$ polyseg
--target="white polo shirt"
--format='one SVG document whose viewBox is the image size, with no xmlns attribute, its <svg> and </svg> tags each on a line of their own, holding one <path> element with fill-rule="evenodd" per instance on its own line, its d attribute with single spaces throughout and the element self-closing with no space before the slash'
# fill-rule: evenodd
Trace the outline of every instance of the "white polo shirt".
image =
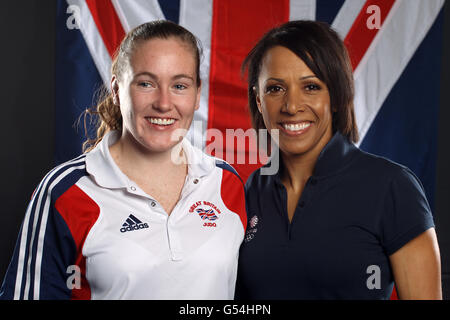
<svg viewBox="0 0 450 320">
<path fill-rule="evenodd" d="M 234 297 L 238 253 L 245 231 L 246 221 L 243 183 L 231 167 L 222 161 L 204 154 L 184 139 L 182 145 L 189 163 L 187 177 L 178 202 L 169 217 L 156 199 L 144 192 L 117 167 L 109 152 L 109 148 L 119 137 L 118 132 L 109 132 L 94 150 L 54 169 L 45 177 L 35 192 L 26 214 L 12 262 L 8 270 L 1 293 L 3 298 L 31 299 L 57 299 L 61 298 L 92 299 L 230 299 Z"/>
</svg>

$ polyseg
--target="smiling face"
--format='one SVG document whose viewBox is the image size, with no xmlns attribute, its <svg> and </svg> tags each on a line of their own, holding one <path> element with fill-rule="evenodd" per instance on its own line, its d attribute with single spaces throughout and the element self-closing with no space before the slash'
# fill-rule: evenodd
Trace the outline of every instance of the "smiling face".
<svg viewBox="0 0 450 320">
<path fill-rule="evenodd" d="M 123 121 L 121 140 L 127 143 L 135 143 L 146 151 L 155 152 L 162 152 L 171 150 L 182 138 L 179 134 L 173 135 L 177 129 L 189 130 L 195 110 L 199 108 L 200 92 L 201 87 L 197 82 L 196 63 L 193 50 L 185 43 L 174 37 L 166 39 L 151 39 L 138 44 L 130 58 L 129 65 L 120 77 L 112 76 L 112 90 L 115 103 L 119 105 Z"/>
<path fill-rule="evenodd" d="M 287 48 L 280 46 L 275 46 L 267 51 L 262 61 L 256 92 L 256 101 L 259 111 L 263 117 L 264 123 L 269 132 L 275 129 L 279 129 L 279 147 L 283 155 L 303 155 L 311 152 L 317 155 L 332 137 L 332 116 L 330 104 L 330 96 L 326 84 L 319 79 L 315 75 L 300 58 Z"/>
</svg>

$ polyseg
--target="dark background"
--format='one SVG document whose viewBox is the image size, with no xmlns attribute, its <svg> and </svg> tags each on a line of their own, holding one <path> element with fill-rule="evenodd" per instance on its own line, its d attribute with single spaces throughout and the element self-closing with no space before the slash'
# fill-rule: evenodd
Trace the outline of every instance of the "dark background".
<svg viewBox="0 0 450 320">
<path fill-rule="evenodd" d="M 2 148 L 1 164 L 3 178 L 0 183 L 0 201 L 2 205 L 0 213 L 0 281 L 2 281 L 10 260 L 24 214 L 33 191 L 42 178 L 54 165 L 54 145 L 55 73 L 55 22 L 56 0 L 29 0 L 25 1 L 0 1 L 0 37 L 1 41 L 0 60 L 0 99 L 3 109 L 0 133 L 5 144 Z M 450 118 L 450 2 L 446 1 L 443 39 L 442 72 L 438 148 L 436 194 L 434 217 L 441 251 L 444 299 L 450 299 L 450 126 L 448 122 Z"/>
</svg>

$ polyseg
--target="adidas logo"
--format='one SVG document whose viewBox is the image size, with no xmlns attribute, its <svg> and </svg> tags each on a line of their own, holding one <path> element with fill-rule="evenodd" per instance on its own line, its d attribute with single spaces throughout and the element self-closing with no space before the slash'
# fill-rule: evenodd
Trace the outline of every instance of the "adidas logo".
<svg viewBox="0 0 450 320">
<path fill-rule="evenodd" d="M 146 228 L 150 228 L 149 227 L 147 223 L 144 223 L 134 216 L 135 215 L 130 214 L 125 223 L 123 224 L 121 229 L 119 230 L 123 233 L 129 231 L 133 231 Z"/>
</svg>

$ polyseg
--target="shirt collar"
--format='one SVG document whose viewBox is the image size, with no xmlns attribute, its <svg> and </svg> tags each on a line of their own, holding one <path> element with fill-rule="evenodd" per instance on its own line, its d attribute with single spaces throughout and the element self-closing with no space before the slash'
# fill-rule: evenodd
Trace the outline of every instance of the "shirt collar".
<svg viewBox="0 0 450 320">
<path fill-rule="evenodd" d="M 215 167 L 215 158 L 204 153 L 203 151 L 192 145 L 190 141 L 185 137 L 184 137 L 182 141 L 182 147 L 184 152 L 185 152 L 188 163 L 188 175 L 192 177 L 200 178 L 209 174 Z"/>
<path fill-rule="evenodd" d="M 327 176 L 332 175 L 346 168 L 354 157 L 358 148 L 339 132 L 336 132 L 332 138 L 322 150 L 317 160 L 313 175 L 318 177 L 323 176 Z"/>
<path fill-rule="evenodd" d="M 339 132 L 336 132 L 331 139 L 322 150 L 318 158 L 313 173 L 313 177 L 320 178 L 336 174 L 346 168 L 354 158 L 354 157 L 358 148 Z M 276 182 L 281 185 L 281 181 L 280 170 L 278 170 L 274 177 Z M 280 160 L 280 169 L 283 163 Z M 265 166 L 271 166 L 270 162 Z"/>
<path fill-rule="evenodd" d="M 127 188 L 133 185 L 132 181 L 121 171 L 112 158 L 112 157 L 108 148 L 119 139 L 120 135 L 119 131 L 109 131 L 103 138 L 97 146 L 91 151 L 86 154 L 86 170 L 100 186 L 113 189 L 114 188 Z M 199 149 L 192 145 L 187 138 L 183 138 L 182 143 L 183 152 L 185 152 L 188 163 L 188 176 L 191 177 L 200 178 L 210 173 L 215 167 L 215 163 L 214 158 L 205 154 Z"/>
<path fill-rule="evenodd" d="M 112 158 L 109 149 L 109 147 L 119 139 L 120 135 L 118 131 L 110 131 L 105 135 L 97 146 L 91 151 L 86 154 L 86 170 L 94 179 L 98 185 L 108 188 L 128 188 L 131 184 L 131 183 L 127 176 L 121 171 Z"/>
</svg>

